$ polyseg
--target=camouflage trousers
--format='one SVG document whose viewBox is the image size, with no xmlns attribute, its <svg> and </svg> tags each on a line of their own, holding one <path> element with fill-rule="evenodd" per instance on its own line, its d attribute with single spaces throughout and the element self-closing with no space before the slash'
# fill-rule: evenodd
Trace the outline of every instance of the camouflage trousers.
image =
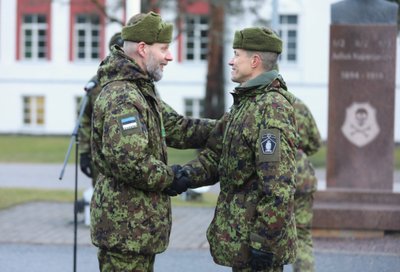
<svg viewBox="0 0 400 272">
<path fill-rule="evenodd" d="M 278 266 L 280 267 L 276 267 L 264 269 L 260 270 L 261 269 L 256 270 L 251 268 L 252 267 L 236 268 L 232 268 L 232 272 L 283 272 L 283 266 Z"/>
<path fill-rule="evenodd" d="M 98 252 L 99 267 L 101 272 L 153 272 L 155 257 L 155 255 L 128 255 L 116 253 L 99 249 Z"/>
<path fill-rule="evenodd" d="M 295 194 L 295 212 L 296 224 L 298 239 L 298 243 L 297 256 L 295 261 L 293 264 L 293 272 L 314 272 L 315 260 L 314 262 L 313 246 L 311 230 L 311 226 L 313 215 L 312 207 L 313 205 L 313 192 L 309 192 L 307 193 Z"/>
</svg>

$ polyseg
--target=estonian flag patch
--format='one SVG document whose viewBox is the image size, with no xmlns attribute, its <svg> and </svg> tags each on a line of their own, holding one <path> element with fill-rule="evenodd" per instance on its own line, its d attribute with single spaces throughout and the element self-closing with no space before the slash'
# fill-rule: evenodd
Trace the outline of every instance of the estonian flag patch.
<svg viewBox="0 0 400 272">
<path fill-rule="evenodd" d="M 133 129 L 138 127 L 138 123 L 137 122 L 136 117 L 132 116 L 130 116 L 121 119 L 122 130 L 125 131 L 131 129 Z"/>
</svg>

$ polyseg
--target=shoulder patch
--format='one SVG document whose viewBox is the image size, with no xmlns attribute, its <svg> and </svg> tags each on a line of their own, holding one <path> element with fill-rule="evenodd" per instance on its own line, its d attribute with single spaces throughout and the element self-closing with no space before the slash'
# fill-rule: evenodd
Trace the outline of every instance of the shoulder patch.
<svg viewBox="0 0 400 272">
<path fill-rule="evenodd" d="M 269 162 L 280 161 L 280 130 L 275 128 L 271 128 L 273 129 L 265 129 L 260 131 L 259 140 L 259 154 L 260 162 Z"/>
<path fill-rule="evenodd" d="M 139 117 L 137 113 L 133 113 L 135 114 L 128 114 L 118 117 L 118 121 L 120 126 L 121 132 L 123 135 L 127 135 L 132 134 L 136 132 L 140 132 L 141 125 L 140 124 Z"/>
</svg>

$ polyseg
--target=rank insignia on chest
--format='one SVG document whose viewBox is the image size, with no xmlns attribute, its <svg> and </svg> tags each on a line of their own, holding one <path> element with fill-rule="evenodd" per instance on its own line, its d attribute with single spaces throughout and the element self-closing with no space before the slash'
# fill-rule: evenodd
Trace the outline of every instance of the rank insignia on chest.
<svg viewBox="0 0 400 272">
<path fill-rule="evenodd" d="M 265 129 L 260 131 L 259 138 L 259 157 L 261 161 L 267 161 L 265 162 L 272 161 L 279 161 L 280 159 L 280 130 L 278 129 L 272 128 L 274 129 Z"/>
<path fill-rule="evenodd" d="M 121 119 L 122 130 L 125 131 L 127 130 L 136 128 L 138 126 L 137 122 L 136 117 L 132 116 L 130 116 Z"/>
</svg>

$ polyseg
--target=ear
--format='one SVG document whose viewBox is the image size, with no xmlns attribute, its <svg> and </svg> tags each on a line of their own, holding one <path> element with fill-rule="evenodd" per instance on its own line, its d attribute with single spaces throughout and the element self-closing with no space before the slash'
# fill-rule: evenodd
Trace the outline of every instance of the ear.
<svg viewBox="0 0 400 272">
<path fill-rule="evenodd" d="M 137 47 L 137 51 L 138 53 L 141 57 L 145 57 L 147 53 L 147 48 L 145 43 L 143 42 L 139 42 Z"/>
<path fill-rule="evenodd" d="M 257 68 L 261 63 L 261 59 L 259 55 L 255 54 L 254 54 L 251 59 L 251 67 L 253 68 Z"/>
</svg>

